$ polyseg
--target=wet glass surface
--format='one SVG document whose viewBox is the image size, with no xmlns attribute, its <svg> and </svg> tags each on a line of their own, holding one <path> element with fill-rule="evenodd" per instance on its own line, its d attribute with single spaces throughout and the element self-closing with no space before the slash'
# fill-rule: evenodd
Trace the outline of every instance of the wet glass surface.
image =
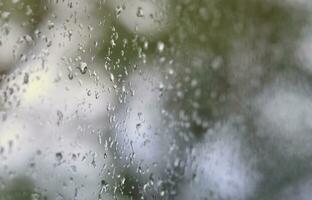
<svg viewBox="0 0 312 200">
<path fill-rule="evenodd" d="M 191 199 L 208 200 L 307 200 L 311 198 L 312 176 L 312 56 L 312 34 L 311 17 L 312 3 L 308 0 L 151 0 L 40 0 L 0 0 L 0 200 L 91 200 L 172 199 L 187 200 Z"/>
</svg>

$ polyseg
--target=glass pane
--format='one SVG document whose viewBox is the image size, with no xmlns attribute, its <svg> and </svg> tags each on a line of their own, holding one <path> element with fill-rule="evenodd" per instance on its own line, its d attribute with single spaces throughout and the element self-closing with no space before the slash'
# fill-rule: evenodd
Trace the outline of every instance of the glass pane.
<svg viewBox="0 0 312 200">
<path fill-rule="evenodd" d="M 312 59 L 310 55 L 312 47 L 311 2 L 307 0 L 155 0 L 40 0 L 0 0 L 0 200 L 83 200 L 138 199 L 261 200 L 265 199 L 288 200 L 310 200 L 312 179 L 310 159 L 312 155 L 310 144 L 312 140 Z"/>
</svg>

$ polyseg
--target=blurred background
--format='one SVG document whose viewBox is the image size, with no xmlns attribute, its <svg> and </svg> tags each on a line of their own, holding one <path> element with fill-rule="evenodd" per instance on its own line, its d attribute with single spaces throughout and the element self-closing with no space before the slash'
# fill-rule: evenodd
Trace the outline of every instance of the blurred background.
<svg viewBox="0 0 312 200">
<path fill-rule="evenodd" d="M 0 0 L 0 200 L 115 200 L 172 199 L 187 200 L 191 199 L 208 200 L 310 200 L 312 195 L 312 92 L 312 2 L 307 0 L 94 0 Z"/>
</svg>

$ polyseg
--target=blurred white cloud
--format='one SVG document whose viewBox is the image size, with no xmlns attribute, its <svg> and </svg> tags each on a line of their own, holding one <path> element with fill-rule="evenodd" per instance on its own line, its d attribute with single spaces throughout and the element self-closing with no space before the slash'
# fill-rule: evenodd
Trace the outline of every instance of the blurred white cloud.
<svg viewBox="0 0 312 200">
<path fill-rule="evenodd" d="M 268 143 L 273 144 L 279 152 L 287 153 L 284 155 L 298 156 L 309 155 L 312 153 L 309 147 L 309 141 L 312 141 L 312 137 L 310 133 L 312 129 L 312 101 L 308 91 L 303 88 L 301 84 L 293 84 L 284 80 L 278 81 L 274 84 L 266 88 L 257 98 L 255 102 L 256 109 L 260 114 L 258 118 L 256 118 L 256 124 L 258 129 L 257 133 L 261 136 L 269 138 Z"/>
<path fill-rule="evenodd" d="M 213 128 L 208 131 L 204 141 L 195 146 L 195 160 L 191 164 L 191 168 L 187 170 L 190 176 L 195 176 L 192 182 L 187 182 L 183 187 L 181 197 L 183 199 L 189 199 L 195 197 L 199 199 L 203 198 L 220 199 L 249 199 L 255 190 L 258 182 L 261 180 L 261 175 L 256 168 L 257 159 L 251 152 L 247 144 L 242 141 L 244 141 L 243 134 L 245 131 L 242 124 L 234 118 L 224 123 L 217 123 L 214 128 Z"/>
</svg>

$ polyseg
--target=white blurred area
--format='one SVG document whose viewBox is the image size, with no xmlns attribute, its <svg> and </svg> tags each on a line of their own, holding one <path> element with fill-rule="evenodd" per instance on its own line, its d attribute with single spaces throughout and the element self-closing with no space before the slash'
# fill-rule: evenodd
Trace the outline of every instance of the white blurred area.
<svg viewBox="0 0 312 200">
<path fill-rule="evenodd" d="M 180 198 L 185 200 L 193 198 L 198 199 L 202 199 L 206 198 L 211 199 L 235 199 L 240 200 L 249 199 L 255 191 L 258 183 L 261 181 L 261 173 L 256 169 L 257 159 L 253 154 L 244 140 L 244 135 L 246 131 L 240 117 L 233 117 L 224 122 L 217 122 L 214 127 L 207 132 L 204 140 L 194 147 L 194 151 L 192 155 L 194 158 L 187 169 L 187 173 L 191 180 L 184 185 L 181 190 Z"/>
<path fill-rule="evenodd" d="M 310 143 L 312 140 L 311 129 L 312 131 L 312 102 L 309 88 L 305 88 L 304 82 L 298 81 L 300 83 L 296 84 L 289 82 L 282 79 L 269 86 L 256 98 L 255 105 L 256 109 L 259 113 L 259 117 L 255 119 L 259 130 L 257 134 L 264 138 L 268 138 L 268 142 L 276 148 L 281 153 L 289 157 L 298 156 L 300 157 L 310 155 L 312 154 L 310 147 Z"/>
</svg>

